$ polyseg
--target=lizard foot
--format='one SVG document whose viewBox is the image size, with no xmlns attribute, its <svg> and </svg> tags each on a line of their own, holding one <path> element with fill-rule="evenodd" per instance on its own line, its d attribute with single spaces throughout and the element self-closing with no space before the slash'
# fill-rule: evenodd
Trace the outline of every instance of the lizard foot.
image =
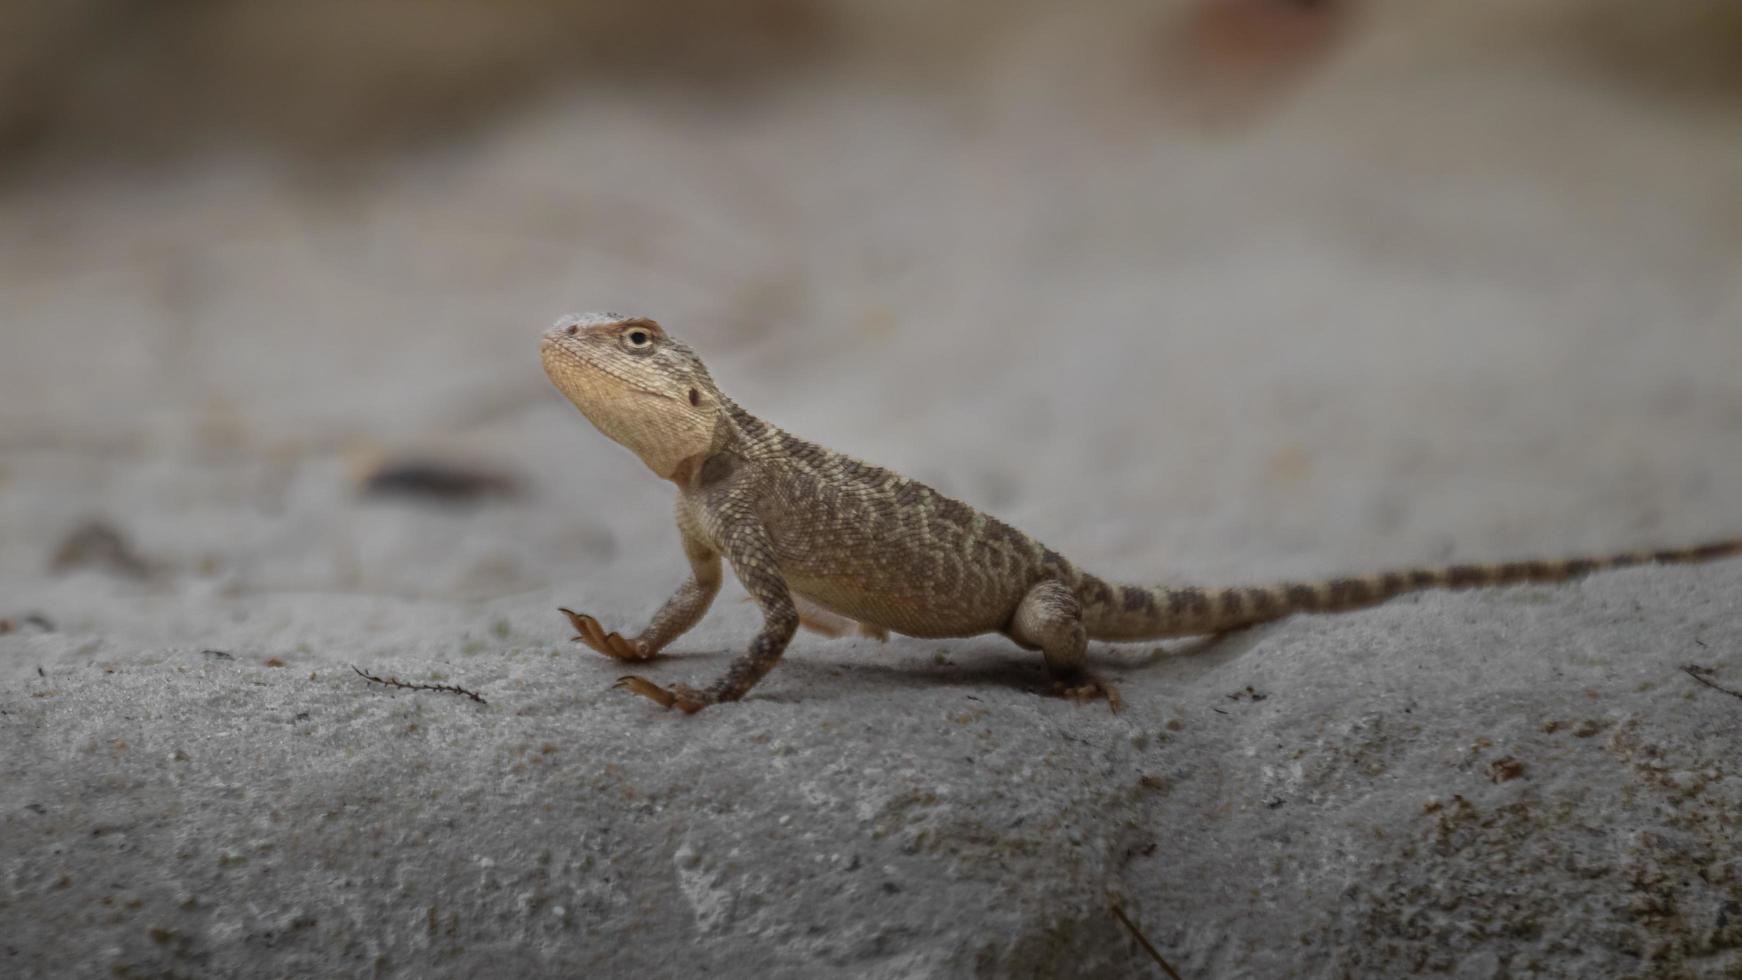
<svg viewBox="0 0 1742 980">
<path fill-rule="evenodd" d="M 639 676 L 628 675 L 619 679 L 613 686 L 625 689 L 648 698 L 667 708 L 678 707 L 687 714 L 692 714 L 712 703 L 704 694 L 679 683 L 668 689 Z"/>
<path fill-rule="evenodd" d="M 644 649 L 639 643 L 625 638 L 615 632 L 606 633 L 596 619 L 588 615 L 580 614 L 566 608 L 560 608 L 559 612 L 565 615 L 578 634 L 571 639 L 584 643 L 595 651 L 612 658 L 632 662 L 644 661 L 652 658 L 652 653 Z"/>
<path fill-rule="evenodd" d="M 1105 700 L 1111 712 L 1119 713 L 1125 704 L 1114 686 L 1087 673 L 1080 673 L 1068 678 L 1055 679 L 1053 686 L 1054 693 L 1080 705 Z"/>
</svg>

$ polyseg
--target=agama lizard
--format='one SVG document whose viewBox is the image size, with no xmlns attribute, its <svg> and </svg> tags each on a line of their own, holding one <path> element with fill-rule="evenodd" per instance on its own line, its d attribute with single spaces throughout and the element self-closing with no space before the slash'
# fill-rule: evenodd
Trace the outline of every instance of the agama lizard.
<svg viewBox="0 0 1742 980">
<path fill-rule="evenodd" d="M 1040 650 L 1058 693 L 1079 701 L 1103 698 L 1117 711 L 1116 689 L 1086 671 L 1088 640 L 1121 642 L 1220 633 L 1301 612 L 1328 613 L 1367 607 L 1415 590 L 1562 581 L 1606 569 L 1653 562 L 1696 562 L 1742 554 L 1742 538 L 1692 548 L 1586 558 L 1424 568 L 1310 582 L 1210 589 L 1112 584 L 1085 572 L 1056 552 L 1001 521 L 915 481 L 792 436 L 738 406 L 721 392 L 696 354 L 650 319 L 609 314 L 564 316 L 541 340 L 541 359 L 551 381 L 605 435 L 636 453 L 654 473 L 677 484 L 676 521 L 692 574 L 635 638 L 605 631 L 594 617 L 562 609 L 586 646 L 621 661 L 644 662 L 701 620 L 721 586 L 723 556 L 762 612 L 763 628 L 722 677 L 706 688 L 666 687 L 632 674 L 617 685 L 688 713 L 743 697 L 777 662 L 802 621 L 798 601 L 808 601 L 872 629 L 930 638 L 1002 633 L 1023 648 Z"/>
</svg>

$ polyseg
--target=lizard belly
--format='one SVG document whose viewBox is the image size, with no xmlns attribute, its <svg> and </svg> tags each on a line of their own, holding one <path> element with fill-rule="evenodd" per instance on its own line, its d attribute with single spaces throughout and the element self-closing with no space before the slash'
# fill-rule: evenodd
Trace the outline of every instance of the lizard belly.
<svg viewBox="0 0 1742 980">
<path fill-rule="evenodd" d="M 782 574 L 792 591 L 835 613 L 891 631 L 917 637 L 963 636 L 1003 630 L 1033 579 L 1033 566 L 1043 549 L 1017 531 L 915 481 L 800 445 L 804 462 L 766 473 L 758 514 L 767 532 Z"/>
<path fill-rule="evenodd" d="M 812 576 L 788 573 L 788 587 L 795 593 L 831 611 L 859 622 L 910 636 L 926 638 L 965 636 L 1001 630 L 1008 618 L 1008 611 L 1000 608 L 995 611 L 965 608 L 960 604 L 936 601 L 928 595 L 876 587 L 870 583 L 851 578 Z"/>
</svg>

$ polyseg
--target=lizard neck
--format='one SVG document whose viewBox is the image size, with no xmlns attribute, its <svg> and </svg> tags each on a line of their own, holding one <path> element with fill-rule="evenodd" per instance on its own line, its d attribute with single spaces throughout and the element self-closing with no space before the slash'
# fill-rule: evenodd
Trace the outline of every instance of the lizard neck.
<svg viewBox="0 0 1742 980">
<path fill-rule="evenodd" d="M 782 433 L 780 429 L 756 416 L 729 399 L 721 396 L 721 405 L 723 410 L 721 430 L 716 435 L 715 453 L 724 449 L 733 449 L 746 456 L 755 455 L 758 450 L 779 442 Z"/>
<path fill-rule="evenodd" d="M 727 459 L 752 456 L 772 438 L 778 438 L 779 430 L 722 395 L 716 395 L 722 410 L 709 449 L 680 461 L 668 478 L 681 488 L 691 489 L 715 479 Z"/>
</svg>

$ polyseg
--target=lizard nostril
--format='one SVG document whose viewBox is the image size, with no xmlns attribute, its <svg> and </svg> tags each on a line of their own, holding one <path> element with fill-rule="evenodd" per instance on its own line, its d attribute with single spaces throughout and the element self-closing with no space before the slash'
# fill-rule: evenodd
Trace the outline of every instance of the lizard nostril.
<svg viewBox="0 0 1742 980">
<path fill-rule="evenodd" d="M 579 328 L 577 324 L 571 324 L 565 328 L 565 333 L 570 336 L 574 336 L 578 334 Z"/>
</svg>

